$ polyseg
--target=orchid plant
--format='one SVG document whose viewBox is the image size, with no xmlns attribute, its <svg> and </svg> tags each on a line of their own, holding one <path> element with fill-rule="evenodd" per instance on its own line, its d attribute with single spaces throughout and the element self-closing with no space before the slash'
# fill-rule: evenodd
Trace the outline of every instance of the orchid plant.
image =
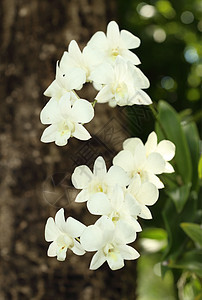
<svg viewBox="0 0 202 300">
<path fill-rule="evenodd" d="M 139 218 L 151 219 L 152 215 L 148 207 L 152 205 L 158 200 L 159 192 L 164 186 L 158 175 L 165 173 L 171 173 L 175 171 L 169 161 L 175 156 L 175 146 L 170 140 L 163 140 L 158 143 L 156 133 L 152 131 L 145 144 L 138 138 L 130 138 L 124 141 L 122 150 L 113 158 L 113 164 L 108 171 L 103 157 L 97 157 L 92 171 L 85 165 L 77 166 L 72 175 L 72 185 L 80 191 L 74 201 L 79 202 L 86 202 L 89 213 L 99 216 L 94 225 L 86 226 L 70 216 L 65 220 L 63 207 L 56 213 L 55 220 L 51 217 L 47 220 L 45 228 L 45 240 L 51 243 L 48 249 L 48 256 L 52 257 L 56 256 L 59 261 L 65 260 L 67 249 L 71 250 L 77 255 L 83 255 L 86 251 L 95 252 L 90 264 L 90 269 L 94 270 L 98 268 L 106 261 L 113 271 L 124 267 L 124 260 L 130 260 L 137 259 L 140 255 L 133 247 L 128 245 L 136 240 L 137 235 L 142 229 L 139 223 Z M 41 112 L 40 116 L 42 124 L 49 125 L 42 134 L 41 141 L 45 143 L 54 142 L 59 146 L 65 146 L 71 136 L 81 140 L 87 140 L 91 138 L 90 134 L 83 126 L 94 118 L 94 103 L 107 103 L 112 107 L 130 105 L 148 105 L 153 102 L 143 89 L 149 88 L 149 80 L 136 65 L 140 64 L 139 58 L 129 50 L 137 48 L 140 44 L 140 39 L 124 29 L 120 31 L 118 25 L 114 20 L 108 24 L 106 33 L 99 31 L 93 35 L 85 48 L 81 51 L 76 41 L 71 41 L 68 48 L 64 53 L 60 62 L 57 62 L 55 79 L 43 94 L 51 98 Z M 98 92 L 94 102 L 90 102 L 84 99 L 80 99 L 76 92 L 81 89 L 86 82 L 90 82 Z"/>
</svg>

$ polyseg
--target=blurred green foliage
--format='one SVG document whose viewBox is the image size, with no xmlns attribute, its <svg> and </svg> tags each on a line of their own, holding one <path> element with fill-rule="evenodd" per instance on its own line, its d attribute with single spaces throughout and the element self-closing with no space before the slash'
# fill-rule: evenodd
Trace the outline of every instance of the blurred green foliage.
<svg viewBox="0 0 202 300">
<path fill-rule="evenodd" d="M 201 86 L 202 70 L 202 2 L 198 0 L 162 0 L 140 1 L 131 0 L 125 1 L 119 0 L 119 11 L 120 27 L 130 31 L 141 39 L 142 45 L 134 51 L 140 58 L 142 62 L 140 67 L 152 83 L 148 92 L 154 103 L 151 108 L 153 117 L 149 124 L 145 124 L 144 131 L 139 132 L 132 130 L 132 135 L 146 139 L 147 135 L 155 128 L 159 141 L 163 139 L 170 139 L 176 146 L 176 154 L 172 162 L 176 173 L 162 175 L 161 178 L 166 188 L 160 191 L 160 199 L 152 209 L 153 220 L 142 222 L 144 230 L 140 237 L 140 242 L 149 241 L 159 255 L 159 261 L 161 265 L 161 277 L 167 276 L 167 271 L 171 272 L 174 282 L 173 287 L 179 300 L 193 300 L 202 299 L 202 194 L 200 189 L 202 182 L 202 157 L 200 157 L 202 143 L 200 139 L 202 124 Z M 145 266 L 143 257 L 138 269 L 141 277 L 142 273 L 140 266 Z M 147 294 L 144 298 L 141 292 L 141 299 L 154 299 Z M 145 258 L 148 262 L 148 252 Z M 172 291 L 171 298 L 175 296 Z M 140 285 L 139 291 L 143 290 Z"/>
<path fill-rule="evenodd" d="M 140 57 L 142 63 L 140 67 L 150 79 L 151 86 L 148 92 L 154 102 L 162 99 L 171 104 L 178 111 L 187 108 L 191 108 L 192 112 L 196 118 L 201 106 L 200 96 L 201 92 L 202 64 L 202 2 L 199 0 L 152 0 L 148 1 L 132 0 L 119 0 L 119 22 L 121 27 L 129 30 L 141 39 L 141 46 L 133 51 Z"/>
</svg>

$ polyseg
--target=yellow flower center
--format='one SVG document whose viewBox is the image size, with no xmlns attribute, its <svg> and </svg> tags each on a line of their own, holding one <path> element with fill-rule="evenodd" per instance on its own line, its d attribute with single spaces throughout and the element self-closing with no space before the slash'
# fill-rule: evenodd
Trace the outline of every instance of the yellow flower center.
<svg viewBox="0 0 202 300">
<path fill-rule="evenodd" d="M 63 136 L 69 133 L 71 134 L 75 129 L 75 125 L 70 121 L 65 121 L 61 123 L 60 123 L 58 127 L 58 128 L 60 132 L 61 136 Z"/>
<path fill-rule="evenodd" d="M 115 58 L 120 54 L 119 51 L 120 53 L 118 46 L 117 48 L 113 48 L 111 51 L 111 55 L 113 60 L 117 59 Z"/>
<path fill-rule="evenodd" d="M 92 182 L 91 182 L 88 188 L 89 192 L 92 193 L 102 192 L 103 193 L 107 193 L 108 189 L 108 186 L 103 182 L 98 181 L 100 180 L 96 180 Z"/>
</svg>

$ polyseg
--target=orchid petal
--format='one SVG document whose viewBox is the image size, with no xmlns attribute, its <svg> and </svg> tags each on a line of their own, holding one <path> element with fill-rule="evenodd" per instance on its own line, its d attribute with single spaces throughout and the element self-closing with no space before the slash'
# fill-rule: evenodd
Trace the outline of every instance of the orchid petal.
<svg viewBox="0 0 202 300">
<path fill-rule="evenodd" d="M 107 33 L 106 35 L 108 39 L 109 40 L 112 47 L 114 48 L 118 46 L 119 45 L 120 37 L 119 27 L 117 23 L 114 21 L 112 21 L 108 24 L 107 29 Z"/>
<path fill-rule="evenodd" d="M 55 218 L 55 223 L 58 228 L 63 232 L 64 232 L 65 228 L 65 222 L 64 213 L 64 209 L 62 208 L 56 213 Z"/>
<path fill-rule="evenodd" d="M 73 105 L 72 110 L 71 112 L 75 121 L 81 123 L 87 123 L 91 121 L 93 119 L 94 115 L 94 110 L 90 102 L 87 101 L 83 99 L 78 99 Z"/>
<path fill-rule="evenodd" d="M 75 202 L 81 203 L 84 202 L 88 201 L 90 199 L 90 195 L 87 189 L 83 189 L 76 197 Z"/>
<path fill-rule="evenodd" d="M 89 183 L 92 179 L 93 174 L 92 173 L 90 169 L 85 165 L 80 166 L 76 167 L 72 175 L 72 182 L 75 188 L 80 189 L 82 189 L 88 186 Z"/>
<path fill-rule="evenodd" d="M 51 217 L 49 217 L 46 223 L 45 230 L 45 239 L 47 242 L 51 242 L 55 240 L 55 238 L 56 240 L 59 234 L 60 236 L 60 231 L 57 227 L 55 223 L 53 218 Z"/>
<path fill-rule="evenodd" d="M 131 172 L 133 169 L 133 164 L 134 158 L 131 152 L 127 150 L 122 150 L 115 156 L 113 160 L 113 164 L 118 166 L 122 168 L 127 172 Z"/>
<path fill-rule="evenodd" d="M 75 129 L 73 133 L 72 131 L 72 136 L 73 136 L 78 139 L 83 140 L 87 140 L 91 138 L 91 136 L 84 126 L 83 126 L 80 124 L 75 124 Z"/>
<path fill-rule="evenodd" d="M 81 235 L 86 227 L 86 226 L 77 220 L 71 217 L 68 217 L 65 224 L 65 230 L 69 236 L 73 237 L 74 238 L 81 236 Z"/>
<path fill-rule="evenodd" d="M 100 157 L 97 157 L 94 163 L 93 172 L 94 175 L 98 176 L 102 176 L 106 174 L 107 172 L 106 165 L 104 160 L 103 157 L 99 156 Z"/>
<path fill-rule="evenodd" d="M 133 49 L 139 47 L 140 43 L 140 39 L 128 31 L 126 30 L 121 30 L 121 37 L 122 41 L 124 44 L 125 48 L 129 49 Z"/>
<path fill-rule="evenodd" d="M 109 101 L 114 98 L 114 94 L 112 93 L 111 88 L 109 85 L 104 86 L 101 90 L 100 90 L 95 98 L 98 102 L 99 103 L 105 103 Z"/>
<path fill-rule="evenodd" d="M 95 225 L 91 225 L 87 227 L 86 227 L 81 236 L 80 239 L 81 244 L 83 248 L 87 251 L 97 251 L 97 250 L 102 248 L 103 242 L 102 244 L 103 238 L 103 233 L 101 229 L 97 226 Z"/>
<path fill-rule="evenodd" d="M 165 161 L 162 156 L 162 155 L 156 152 L 153 152 L 148 155 L 145 167 L 146 170 L 155 174 L 160 174 L 164 172 L 165 166 Z"/>
<path fill-rule="evenodd" d="M 145 205 L 152 205 L 158 200 L 159 192 L 156 186 L 153 184 L 149 182 L 146 182 L 142 184 L 139 191 L 138 192 L 136 196 L 136 198 L 139 202 L 144 204 Z"/>
<path fill-rule="evenodd" d="M 124 265 L 124 261 L 120 253 L 115 251 L 114 251 L 110 253 L 109 253 L 107 257 L 107 262 L 109 266 L 112 270 L 116 270 L 121 269 Z"/>
<path fill-rule="evenodd" d="M 131 50 L 123 49 L 121 53 L 122 57 L 124 57 L 125 60 L 128 61 L 132 62 L 134 65 L 139 65 L 141 63 L 140 60 L 137 55 L 130 51 Z"/>
<path fill-rule="evenodd" d="M 130 179 L 126 172 L 121 167 L 117 166 L 111 166 L 106 176 L 106 180 L 108 183 L 108 185 L 113 186 L 117 184 L 123 187 L 127 186 L 129 184 L 130 180 Z"/>
<path fill-rule="evenodd" d="M 155 151 L 157 146 L 157 136 L 155 132 L 154 131 L 150 133 L 145 144 L 146 151 L 147 155 L 150 154 L 150 153 Z"/>
<path fill-rule="evenodd" d="M 45 143 L 54 142 L 56 138 L 57 130 L 57 126 L 55 125 L 51 125 L 47 127 L 44 131 L 41 137 L 41 141 Z"/>
<path fill-rule="evenodd" d="M 170 163 L 166 162 L 165 167 L 164 173 L 171 173 L 175 172 L 174 168 L 173 167 Z"/>
<path fill-rule="evenodd" d="M 96 215 L 107 215 L 111 212 L 112 208 L 109 200 L 107 196 L 103 193 L 97 193 L 87 202 L 87 206 L 90 213 Z"/>
<path fill-rule="evenodd" d="M 95 270 L 99 268 L 106 260 L 106 256 L 104 254 L 102 250 L 98 250 L 94 255 L 92 258 L 90 265 L 90 270 Z"/>
<path fill-rule="evenodd" d="M 167 140 L 164 140 L 160 142 L 157 147 L 157 152 L 161 154 L 163 158 L 167 161 L 169 161 L 174 157 L 175 153 L 175 146 L 172 142 Z"/>
<path fill-rule="evenodd" d="M 136 259 L 139 257 L 140 257 L 140 255 L 133 247 L 126 245 L 120 245 L 119 248 L 120 253 L 123 258 L 123 259 L 127 260 L 131 260 Z"/>
<path fill-rule="evenodd" d="M 57 256 L 57 243 L 56 242 L 52 242 L 49 246 L 47 253 L 47 254 L 49 257 L 53 257 Z"/>
<path fill-rule="evenodd" d="M 85 250 L 83 248 L 80 243 L 75 240 L 74 241 L 74 246 L 71 248 L 72 252 L 76 254 L 77 255 L 84 255 L 85 254 Z"/>
</svg>

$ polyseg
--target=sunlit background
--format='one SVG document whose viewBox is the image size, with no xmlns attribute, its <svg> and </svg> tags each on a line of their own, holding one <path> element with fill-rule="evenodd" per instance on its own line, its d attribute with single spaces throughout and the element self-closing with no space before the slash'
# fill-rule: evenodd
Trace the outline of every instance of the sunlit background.
<svg viewBox="0 0 202 300">
<path fill-rule="evenodd" d="M 126 27 L 141 38 L 142 44 L 136 52 L 141 57 L 142 65 L 142 69 L 146 70 L 151 82 L 150 92 L 152 96 L 153 100 L 163 99 L 174 105 L 177 109 L 190 108 L 195 112 L 201 107 L 200 100 L 200 88 L 202 73 L 202 45 L 201 41 L 202 25 L 202 4 L 200 0 L 172 1 L 165 0 L 149 1 L 120 1 L 119 2 L 121 26 Z"/>
</svg>

